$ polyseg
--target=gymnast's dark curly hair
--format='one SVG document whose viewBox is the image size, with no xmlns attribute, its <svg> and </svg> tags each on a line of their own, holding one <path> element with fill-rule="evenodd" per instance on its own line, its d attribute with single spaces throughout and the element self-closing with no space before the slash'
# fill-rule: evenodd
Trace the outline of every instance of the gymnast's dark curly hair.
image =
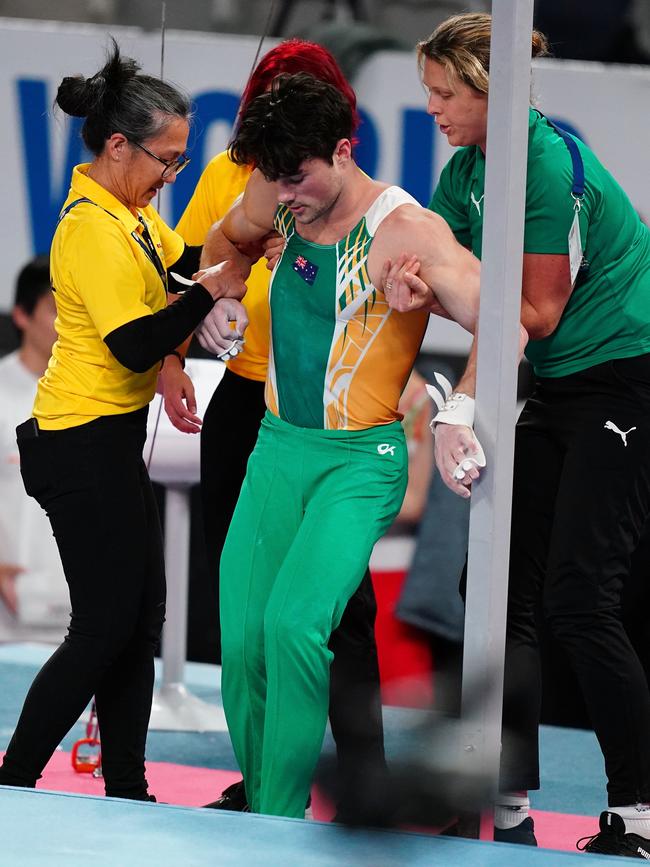
<svg viewBox="0 0 650 867">
<path fill-rule="evenodd" d="M 241 116 L 236 135 L 229 148 L 230 158 L 238 165 L 254 165 L 270 181 L 297 174 L 301 163 L 308 159 L 320 158 L 332 164 L 336 144 L 342 139 L 352 139 L 354 128 L 353 112 L 348 100 L 338 89 L 305 72 L 291 75 L 281 74 L 274 79 L 270 90 L 251 101 Z"/>
<path fill-rule="evenodd" d="M 82 128 L 82 137 L 87 147 L 93 154 L 98 155 L 103 151 L 106 141 L 116 132 L 122 133 L 129 141 L 138 144 L 158 135 L 174 117 L 181 117 L 189 122 L 191 118 L 191 104 L 188 96 L 174 86 L 158 78 L 141 73 L 138 63 L 130 58 L 122 57 L 117 42 L 112 38 L 112 49 L 103 68 L 90 78 L 77 75 L 64 78 L 59 86 L 55 102 L 67 115 L 86 118 Z"/>
</svg>

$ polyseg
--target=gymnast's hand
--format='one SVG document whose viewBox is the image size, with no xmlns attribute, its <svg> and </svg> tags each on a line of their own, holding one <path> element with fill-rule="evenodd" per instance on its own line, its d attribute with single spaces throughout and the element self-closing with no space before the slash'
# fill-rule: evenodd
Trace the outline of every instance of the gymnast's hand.
<svg viewBox="0 0 650 867">
<path fill-rule="evenodd" d="M 286 241 L 284 237 L 278 233 L 272 232 L 263 240 L 264 254 L 267 260 L 267 267 L 271 272 L 275 267 L 286 246 Z"/>
<path fill-rule="evenodd" d="M 469 498 L 471 493 L 471 484 L 479 479 L 482 468 L 485 464 L 482 451 L 471 427 L 460 424 L 446 424 L 440 423 L 435 425 L 435 444 L 434 453 L 436 466 L 445 485 L 453 492 L 463 498 Z"/>
<path fill-rule="evenodd" d="M 196 330 L 197 337 L 202 347 L 215 355 L 221 360 L 226 361 L 234 357 L 244 350 L 244 341 L 243 336 L 248 324 L 248 318 L 245 306 L 233 298 L 222 298 L 215 304 L 213 308 Z"/>
<path fill-rule="evenodd" d="M 165 357 L 164 363 L 159 375 L 160 390 L 163 396 L 164 409 L 172 425 L 180 431 L 186 433 L 196 433 L 200 432 L 202 421 L 196 414 L 197 407 L 194 387 L 190 378 L 182 368 L 180 360 L 174 355 L 169 355 Z"/>
</svg>

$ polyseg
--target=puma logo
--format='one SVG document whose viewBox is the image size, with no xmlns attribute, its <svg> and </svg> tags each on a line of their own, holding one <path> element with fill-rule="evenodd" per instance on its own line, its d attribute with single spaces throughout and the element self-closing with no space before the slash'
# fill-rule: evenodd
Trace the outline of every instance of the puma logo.
<svg viewBox="0 0 650 867">
<path fill-rule="evenodd" d="M 626 431 L 621 431 L 613 422 L 608 420 L 604 423 L 604 428 L 612 431 L 621 436 L 624 446 L 627 447 L 627 435 L 638 428 L 633 427 Z"/>
<path fill-rule="evenodd" d="M 484 194 L 477 200 L 472 190 L 470 195 L 472 204 L 475 206 L 478 212 L 479 216 L 481 215 L 481 204 L 484 198 Z"/>
</svg>

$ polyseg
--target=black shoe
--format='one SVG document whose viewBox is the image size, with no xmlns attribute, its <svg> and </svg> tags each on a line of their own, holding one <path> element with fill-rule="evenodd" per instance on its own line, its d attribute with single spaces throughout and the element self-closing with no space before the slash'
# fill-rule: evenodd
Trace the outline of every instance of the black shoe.
<svg viewBox="0 0 650 867">
<path fill-rule="evenodd" d="M 650 839 L 641 836 L 633 833 L 626 833 L 625 823 L 622 817 L 616 813 L 605 811 L 600 814 L 599 822 L 600 832 L 592 836 L 582 838 L 576 842 L 576 849 L 590 853 L 617 855 L 646 860 L 650 861 Z"/>
<path fill-rule="evenodd" d="M 114 794 L 106 794 L 106 798 L 107 797 L 119 798 L 125 800 L 130 800 L 140 802 L 145 802 L 158 803 L 156 796 L 149 794 L 142 794 L 137 796 Z"/>
<path fill-rule="evenodd" d="M 122 793 L 106 792 L 106 797 L 120 798 L 126 800 L 131 800 L 143 802 L 152 802 L 157 803 L 157 797 L 144 791 L 137 794 L 126 794 Z"/>
<path fill-rule="evenodd" d="M 250 812 L 250 808 L 247 801 L 243 779 L 231 785 L 224 790 L 219 798 L 213 802 L 204 805 L 205 808 L 244 812 Z"/>
<path fill-rule="evenodd" d="M 226 788 L 221 795 L 216 801 L 204 805 L 205 808 L 244 812 L 251 812 L 246 796 L 243 779 Z M 309 796 L 306 804 L 305 819 L 313 819 L 313 815 L 311 809 L 311 796 Z"/>
<path fill-rule="evenodd" d="M 499 829 L 494 826 L 494 841 L 523 845 L 538 846 L 534 831 L 534 822 L 532 817 L 527 817 L 517 826 L 507 829 Z M 458 820 L 439 832 L 439 835 L 444 836 L 459 837 L 460 827 Z"/>
<path fill-rule="evenodd" d="M 494 828 L 494 841 L 499 842 L 533 846 L 538 846 L 534 831 L 534 820 L 529 816 L 516 826 L 505 829 Z"/>
</svg>

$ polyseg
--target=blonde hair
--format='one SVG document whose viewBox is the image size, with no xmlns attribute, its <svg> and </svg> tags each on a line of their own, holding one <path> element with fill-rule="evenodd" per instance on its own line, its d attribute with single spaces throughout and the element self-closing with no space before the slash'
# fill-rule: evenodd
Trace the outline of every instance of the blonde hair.
<svg viewBox="0 0 650 867">
<path fill-rule="evenodd" d="M 418 43 L 416 47 L 420 69 L 422 70 L 425 59 L 431 59 L 444 67 L 452 84 L 457 80 L 484 95 L 488 93 L 490 54 L 491 15 L 483 13 L 467 13 L 453 16 L 442 22 L 428 38 Z M 532 58 L 549 54 L 548 41 L 542 32 L 533 29 L 531 46 Z"/>
</svg>

